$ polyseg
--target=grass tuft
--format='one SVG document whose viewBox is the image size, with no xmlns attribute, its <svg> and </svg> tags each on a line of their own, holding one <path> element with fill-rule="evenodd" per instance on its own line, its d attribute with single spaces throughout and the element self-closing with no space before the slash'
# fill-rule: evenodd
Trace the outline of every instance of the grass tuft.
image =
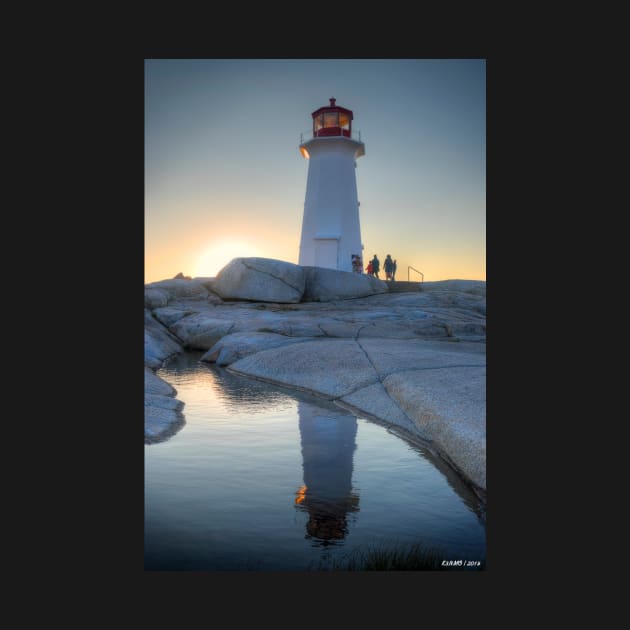
<svg viewBox="0 0 630 630">
<path fill-rule="evenodd" d="M 466 566 L 466 558 L 456 558 L 463 561 L 461 566 L 443 565 L 443 561 L 450 559 L 451 554 L 446 554 L 438 548 L 426 546 L 420 543 L 410 545 L 390 544 L 378 547 L 356 548 L 343 558 L 333 560 L 329 566 L 321 563 L 316 570 L 345 571 L 414 571 L 437 570 L 484 570 L 485 561 L 481 561 L 480 567 L 475 564 Z"/>
</svg>

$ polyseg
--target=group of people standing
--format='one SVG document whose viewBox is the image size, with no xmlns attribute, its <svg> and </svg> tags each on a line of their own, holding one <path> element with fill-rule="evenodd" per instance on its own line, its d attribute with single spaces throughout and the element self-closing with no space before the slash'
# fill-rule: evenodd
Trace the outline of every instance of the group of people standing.
<svg viewBox="0 0 630 630">
<path fill-rule="evenodd" d="M 395 277 L 397 266 L 397 261 L 392 259 L 390 254 L 387 255 L 383 265 L 385 273 L 385 279 L 391 281 L 395 281 Z M 376 254 L 369 262 L 366 268 L 367 274 L 374 277 L 379 278 L 380 262 Z M 362 273 L 362 261 L 360 255 L 352 254 L 352 270 L 356 273 Z"/>
<path fill-rule="evenodd" d="M 386 258 L 383 265 L 386 277 L 385 279 L 391 281 L 395 281 L 395 275 L 397 267 L 397 263 L 396 260 L 392 260 L 391 255 L 387 254 Z M 379 278 L 380 262 L 376 254 L 369 262 L 366 268 L 367 274 L 377 278 Z"/>
</svg>

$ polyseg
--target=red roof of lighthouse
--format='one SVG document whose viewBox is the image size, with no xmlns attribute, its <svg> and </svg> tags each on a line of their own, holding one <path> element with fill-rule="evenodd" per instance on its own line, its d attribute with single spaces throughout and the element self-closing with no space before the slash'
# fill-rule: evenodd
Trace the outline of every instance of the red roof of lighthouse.
<svg viewBox="0 0 630 630">
<path fill-rule="evenodd" d="M 348 115 L 351 121 L 353 118 L 353 112 L 350 110 L 336 105 L 336 98 L 329 98 L 330 104 L 331 105 L 327 106 L 321 107 L 312 113 L 312 117 L 314 118 L 322 113 L 337 112 L 342 112 Z"/>
</svg>

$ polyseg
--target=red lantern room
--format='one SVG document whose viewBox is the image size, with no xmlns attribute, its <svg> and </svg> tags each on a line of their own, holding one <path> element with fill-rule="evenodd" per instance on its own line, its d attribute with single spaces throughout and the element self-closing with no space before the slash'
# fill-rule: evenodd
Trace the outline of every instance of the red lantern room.
<svg viewBox="0 0 630 630">
<path fill-rule="evenodd" d="M 330 98 L 330 106 L 322 107 L 312 113 L 313 123 L 313 137 L 340 136 L 351 138 L 352 131 L 351 126 L 352 126 L 353 112 L 342 107 L 336 106 L 336 98 Z"/>
</svg>

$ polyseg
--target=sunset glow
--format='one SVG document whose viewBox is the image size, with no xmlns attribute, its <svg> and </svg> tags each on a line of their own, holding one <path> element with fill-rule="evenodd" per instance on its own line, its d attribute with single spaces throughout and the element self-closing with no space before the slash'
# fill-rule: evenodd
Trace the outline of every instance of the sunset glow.
<svg viewBox="0 0 630 630">
<path fill-rule="evenodd" d="M 227 264 L 233 259 L 239 257 L 254 257 L 260 255 L 258 248 L 245 241 L 231 240 L 216 241 L 208 245 L 199 258 L 193 272 L 194 276 L 205 276 L 214 277 Z"/>
</svg>

